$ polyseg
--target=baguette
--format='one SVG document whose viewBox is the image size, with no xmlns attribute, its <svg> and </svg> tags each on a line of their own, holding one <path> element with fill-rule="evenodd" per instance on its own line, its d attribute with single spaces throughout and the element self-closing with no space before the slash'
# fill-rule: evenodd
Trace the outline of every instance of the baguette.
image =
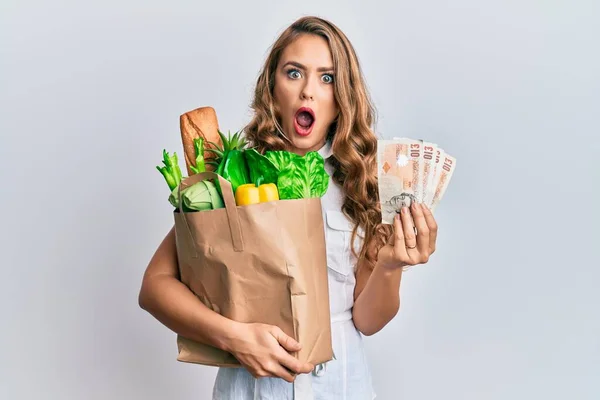
<svg viewBox="0 0 600 400">
<path fill-rule="evenodd" d="M 204 146 L 205 150 L 204 154 L 205 162 L 215 158 L 214 153 L 207 150 L 215 147 L 208 143 L 210 141 L 222 147 L 222 142 L 218 130 L 218 120 L 214 108 L 208 106 L 201 107 L 185 113 L 180 116 L 180 126 L 182 142 L 185 156 L 185 159 L 188 176 L 192 176 L 193 172 L 190 167 L 196 165 L 196 157 L 194 145 L 194 139 L 200 137 L 204 138 Z M 214 171 L 214 167 L 210 165 L 206 165 L 206 170 L 210 171 Z"/>
</svg>

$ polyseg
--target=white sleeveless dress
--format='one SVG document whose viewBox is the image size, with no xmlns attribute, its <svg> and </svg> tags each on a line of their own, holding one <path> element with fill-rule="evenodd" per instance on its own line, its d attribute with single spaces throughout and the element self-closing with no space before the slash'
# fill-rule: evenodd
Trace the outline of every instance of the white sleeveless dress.
<svg viewBox="0 0 600 400">
<path fill-rule="evenodd" d="M 294 383 L 290 383 L 280 378 L 255 378 L 244 368 L 219 368 L 213 390 L 213 400 L 371 400 L 376 397 L 372 384 L 371 376 L 364 349 L 362 336 L 353 323 L 352 314 L 354 288 L 356 283 L 354 269 L 357 261 L 350 249 L 353 224 L 342 212 L 343 194 L 342 189 L 332 181 L 333 169 L 328 160 L 332 154 L 330 142 L 318 151 L 326 161 L 325 167 L 330 177 L 328 192 L 321 198 L 325 227 L 331 320 L 332 342 L 335 359 L 316 366 L 312 373 L 298 375 Z M 358 250 L 361 243 L 358 237 L 355 245 Z"/>
</svg>

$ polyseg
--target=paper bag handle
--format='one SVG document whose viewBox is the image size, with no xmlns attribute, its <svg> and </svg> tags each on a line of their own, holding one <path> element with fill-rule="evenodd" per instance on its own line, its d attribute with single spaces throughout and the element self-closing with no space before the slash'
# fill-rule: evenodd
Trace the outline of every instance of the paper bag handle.
<svg viewBox="0 0 600 400">
<path fill-rule="evenodd" d="M 191 237 L 191 231 L 187 219 L 186 214 L 182 209 L 182 198 L 181 194 L 182 186 L 188 187 L 198 182 L 210 179 L 218 179 L 220 186 L 227 214 L 230 231 L 232 238 L 233 247 L 236 252 L 240 252 L 244 250 L 242 232 L 232 188 L 230 182 L 225 179 L 217 173 L 210 171 L 200 172 L 182 180 L 178 188 L 178 201 L 179 211 Z"/>
</svg>

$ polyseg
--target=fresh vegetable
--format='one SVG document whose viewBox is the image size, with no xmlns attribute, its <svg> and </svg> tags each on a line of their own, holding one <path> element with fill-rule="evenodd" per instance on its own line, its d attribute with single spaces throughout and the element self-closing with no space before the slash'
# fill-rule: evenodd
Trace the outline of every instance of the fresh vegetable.
<svg viewBox="0 0 600 400">
<path fill-rule="evenodd" d="M 313 151 L 301 156 L 291 152 L 283 151 L 267 151 L 264 156 L 271 161 L 278 171 L 277 183 L 280 199 L 297 199 L 304 198 L 321 197 L 326 193 L 329 182 L 329 176 L 325 170 L 323 157 L 317 152 Z"/>
<path fill-rule="evenodd" d="M 248 170 L 243 149 L 247 144 L 246 139 L 240 136 L 240 132 L 236 132 L 232 137 L 229 131 L 227 138 L 223 133 L 219 131 L 223 145 L 220 147 L 216 144 L 209 142 L 216 148 L 208 150 L 215 153 L 218 164 L 215 172 L 220 175 L 231 183 L 234 194 L 238 186 L 251 182 L 250 181 Z M 222 195 L 222 190 L 218 181 L 216 183 L 218 192 Z"/>
<path fill-rule="evenodd" d="M 230 150 L 220 164 L 216 172 L 231 183 L 232 189 L 234 193 L 239 186 L 250 182 L 247 166 L 243 151 L 239 150 Z M 222 194 L 219 185 L 218 190 Z"/>
<path fill-rule="evenodd" d="M 260 202 L 267 202 L 279 200 L 278 187 L 273 183 L 266 183 L 258 186 L 259 196 Z"/>
<path fill-rule="evenodd" d="M 168 200 L 171 205 L 177 209 L 178 207 L 179 209 L 178 192 L 178 186 L 171 191 Z M 185 208 L 185 204 L 182 205 L 183 211 L 192 211 Z M 182 194 L 183 194 L 185 190 L 190 189 L 188 188 L 182 190 Z"/>
<path fill-rule="evenodd" d="M 178 157 L 175 151 L 172 156 L 165 150 L 163 150 L 163 162 L 164 166 L 155 166 L 158 170 L 164 177 L 171 191 L 178 186 L 181 181 L 182 177 L 182 173 L 179 167 L 178 162 Z"/>
<path fill-rule="evenodd" d="M 243 206 L 252 204 L 256 204 L 260 202 L 259 189 L 253 184 L 245 184 L 239 186 L 235 192 L 235 197 L 236 205 Z"/>
<path fill-rule="evenodd" d="M 213 147 L 206 150 L 215 154 L 215 158 L 207 162 L 207 164 L 213 165 L 216 170 L 226 156 L 229 151 L 234 150 L 241 150 L 245 148 L 247 144 L 246 138 L 241 136 L 241 131 L 236 132 L 232 137 L 230 131 L 228 131 L 228 136 L 226 136 L 218 129 L 219 136 L 221 137 L 221 145 L 208 141 Z"/>
<path fill-rule="evenodd" d="M 224 207 L 224 203 L 217 191 L 214 183 L 210 181 L 201 181 L 181 190 L 182 200 L 182 208 L 184 212 L 193 211 L 198 211 L 222 208 Z M 178 188 L 175 188 L 171 193 L 169 197 L 169 201 L 175 208 L 179 208 L 178 193 Z"/>
<path fill-rule="evenodd" d="M 204 154 L 204 138 L 198 137 L 193 140 L 196 157 L 195 160 L 195 166 L 190 164 L 190 168 L 194 174 L 206 171 L 205 165 Z"/>
<path fill-rule="evenodd" d="M 235 192 L 235 197 L 236 205 L 241 206 L 279 200 L 278 190 L 276 185 L 273 183 L 263 184 L 257 187 L 257 186 L 251 183 L 249 184 L 244 184 L 239 186 Z"/>
<path fill-rule="evenodd" d="M 196 183 L 182 191 L 182 201 L 186 208 L 190 210 L 196 210 L 198 211 L 223 208 L 224 204 L 222 199 L 218 192 L 214 183 L 210 181 L 202 181 Z"/>
<path fill-rule="evenodd" d="M 181 190 L 182 202 L 182 212 L 205 210 L 225 207 L 223 201 L 216 188 L 215 184 L 209 181 L 202 181 Z M 163 150 L 163 166 L 156 167 L 164 177 L 171 191 L 168 200 L 173 207 L 179 208 L 178 192 L 182 177 L 182 173 L 178 163 L 178 158 L 175 151 L 172 156 L 165 150 Z M 197 153 L 195 173 L 204 172 L 203 143 L 203 138 L 195 143 Z"/>
<path fill-rule="evenodd" d="M 256 149 L 252 148 L 244 151 L 249 172 L 250 182 L 254 183 L 257 187 L 265 183 L 277 183 L 278 169 L 268 158 L 260 154 Z"/>
<path fill-rule="evenodd" d="M 268 151 L 263 155 L 253 148 L 246 149 L 247 141 L 237 132 L 232 136 L 230 131 L 227 136 L 219 131 L 222 142 L 220 146 L 201 137 L 194 139 L 194 147 L 196 155 L 195 166 L 190 166 L 190 170 L 195 174 L 204 172 L 207 165 L 216 165 L 216 173 L 230 182 L 237 205 L 244 205 L 288 199 L 322 197 L 328 189 L 329 177 L 324 167 L 324 161 L 318 152 L 309 152 L 304 156 L 285 151 Z M 213 182 L 206 180 L 181 190 L 181 207 L 183 212 L 208 210 L 224 207 L 221 188 L 218 179 Z M 183 175 L 178 165 L 178 158 L 176 152 L 171 155 L 163 149 L 163 166 L 157 166 L 170 188 L 169 202 L 175 207 L 179 208 L 178 189 Z M 214 153 L 217 157 L 211 161 L 204 160 L 205 142 L 215 147 L 207 150 Z"/>
<path fill-rule="evenodd" d="M 215 184 L 210 181 L 201 181 L 181 190 L 182 202 L 182 212 L 209 210 L 212 209 L 223 208 L 224 206 L 223 200 L 217 191 Z M 178 193 L 178 188 L 175 188 L 169 197 L 169 201 L 175 208 L 179 208 Z"/>
<path fill-rule="evenodd" d="M 285 151 L 267 151 L 263 156 L 254 149 L 246 149 L 245 153 L 250 175 L 250 181 L 258 186 L 264 183 L 277 183 L 280 199 L 297 199 L 323 196 L 328 189 L 329 177 L 324 168 L 324 161 L 318 152 L 309 152 L 304 156 L 300 156 L 294 153 Z"/>
</svg>

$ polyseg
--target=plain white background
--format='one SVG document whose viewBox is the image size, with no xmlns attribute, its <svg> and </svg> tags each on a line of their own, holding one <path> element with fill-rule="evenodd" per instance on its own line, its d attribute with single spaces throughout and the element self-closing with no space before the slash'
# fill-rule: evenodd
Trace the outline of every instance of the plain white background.
<svg viewBox="0 0 600 400">
<path fill-rule="evenodd" d="M 599 236 L 599 113 L 600 109 L 599 2 L 590 1 L 508 1 L 333 2 L 229 2 L 104 0 L 100 2 L 3 1 L 0 7 L 1 263 L 0 292 L 0 398 L 10 400 L 209 399 L 216 369 L 176 362 L 175 335 L 138 307 L 137 296 L 143 272 L 154 250 L 173 223 L 167 185 L 157 170 L 164 149 L 181 153 L 178 115 L 202 105 L 215 106 L 222 130 L 236 130 L 249 120 L 252 89 L 268 48 L 283 29 L 301 15 L 314 14 L 328 18 L 346 32 L 357 51 L 380 117 L 377 132 L 381 137 L 410 136 L 437 142 L 458 159 L 458 169 L 436 215 L 440 228 L 438 251 L 427 265 L 412 269 L 403 276 L 401 313 L 382 331 L 366 340 L 379 399 L 578 399 L 600 399 Z"/>
</svg>

